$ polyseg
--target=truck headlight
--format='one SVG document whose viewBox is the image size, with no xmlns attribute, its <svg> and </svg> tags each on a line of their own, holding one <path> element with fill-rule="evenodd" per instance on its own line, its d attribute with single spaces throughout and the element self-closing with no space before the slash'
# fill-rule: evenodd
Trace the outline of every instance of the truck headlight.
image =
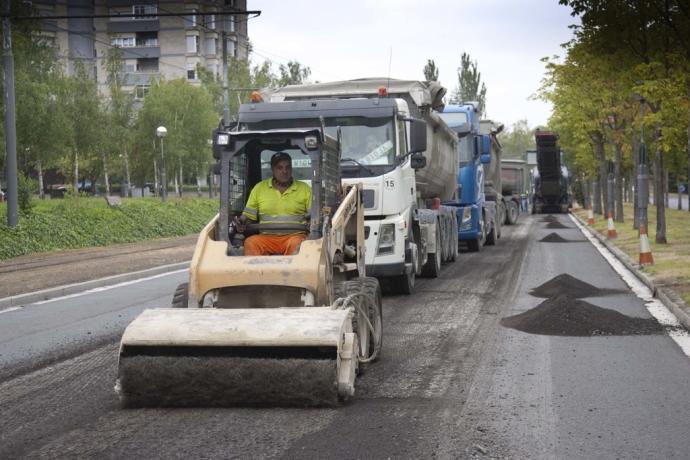
<svg viewBox="0 0 690 460">
<path fill-rule="evenodd" d="M 377 254 L 389 254 L 393 253 L 395 245 L 395 224 L 384 224 L 380 226 L 379 233 L 377 252 Z"/>
<path fill-rule="evenodd" d="M 471 208 L 469 207 L 465 207 L 462 214 L 461 219 L 460 229 L 462 230 L 466 230 L 471 228 Z"/>
</svg>

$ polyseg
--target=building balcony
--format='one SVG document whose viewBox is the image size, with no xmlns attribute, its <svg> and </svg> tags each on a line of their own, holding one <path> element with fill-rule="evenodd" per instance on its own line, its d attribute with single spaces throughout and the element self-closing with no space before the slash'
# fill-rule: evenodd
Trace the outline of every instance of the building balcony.
<svg viewBox="0 0 690 460">
<path fill-rule="evenodd" d="M 155 32 L 160 30 L 160 21 L 157 19 L 127 19 L 123 20 L 109 20 L 107 27 L 109 33 L 124 33 L 147 32 Z"/>
<path fill-rule="evenodd" d="M 123 59 L 129 59 L 152 58 L 160 58 L 160 47 L 156 46 L 152 46 L 146 47 L 139 46 L 137 47 L 127 47 L 121 48 L 123 52 Z"/>
<path fill-rule="evenodd" d="M 160 80 L 160 72 L 126 72 L 125 75 L 125 80 L 124 85 L 126 86 L 149 85 L 152 80 Z"/>
</svg>

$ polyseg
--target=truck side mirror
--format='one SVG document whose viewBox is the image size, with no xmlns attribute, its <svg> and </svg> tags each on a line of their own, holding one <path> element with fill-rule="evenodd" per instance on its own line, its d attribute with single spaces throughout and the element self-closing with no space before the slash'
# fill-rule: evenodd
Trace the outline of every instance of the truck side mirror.
<svg viewBox="0 0 690 460">
<path fill-rule="evenodd" d="M 410 161 L 410 165 L 412 169 L 417 170 L 421 169 L 425 167 L 427 163 L 426 157 L 423 154 L 419 153 L 413 153 L 415 154 L 411 155 Z"/>
<path fill-rule="evenodd" d="M 490 151 L 491 153 L 490 137 L 487 135 L 482 135 L 480 140 L 481 144 L 480 157 L 480 162 L 483 164 L 489 164 L 491 161 L 491 156 Z"/>
<path fill-rule="evenodd" d="M 409 153 L 416 153 L 425 151 L 427 147 L 427 137 L 426 122 L 422 120 L 418 119 L 410 119 L 410 126 Z"/>
</svg>

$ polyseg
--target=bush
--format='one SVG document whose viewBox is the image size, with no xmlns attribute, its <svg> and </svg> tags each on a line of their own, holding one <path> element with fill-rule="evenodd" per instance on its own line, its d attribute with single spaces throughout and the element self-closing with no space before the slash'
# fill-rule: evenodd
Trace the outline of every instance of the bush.
<svg viewBox="0 0 690 460">
<path fill-rule="evenodd" d="M 36 202 L 32 213 L 22 217 L 16 229 L 10 230 L 4 221 L 0 223 L 0 260 L 32 253 L 74 248 L 111 245 L 167 237 L 181 236 L 198 233 L 218 211 L 218 201 L 205 198 L 171 199 L 165 204 L 154 198 L 123 199 L 119 208 L 110 208 L 102 197 L 77 197 L 68 193 L 65 200 L 48 200 Z M 0 208 L 0 212 L 5 210 L 4 202 Z"/>
<path fill-rule="evenodd" d="M 17 178 L 18 180 L 18 194 L 17 196 L 19 209 L 25 213 L 30 213 L 33 207 L 33 195 L 38 192 L 38 187 L 36 181 L 26 176 L 23 173 L 19 173 Z"/>
</svg>

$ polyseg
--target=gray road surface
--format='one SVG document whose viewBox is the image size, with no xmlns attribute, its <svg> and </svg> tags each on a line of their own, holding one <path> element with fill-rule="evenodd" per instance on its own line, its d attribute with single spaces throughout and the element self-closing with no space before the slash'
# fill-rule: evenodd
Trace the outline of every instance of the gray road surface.
<svg viewBox="0 0 690 460">
<path fill-rule="evenodd" d="M 527 292 L 564 271 L 597 287 L 626 288 L 590 243 L 539 243 L 551 231 L 569 239 L 584 239 L 577 229 L 546 230 L 540 216 L 522 216 L 519 226 L 507 227 L 497 246 L 484 248 L 480 253 L 464 253 L 435 280 L 419 280 L 417 295 L 384 298 L 384 352 L 381 360 L 359 378 L 356 399 L 336 409 L 261 408 L 121 410 L 112 389 L 116 372 L 117 338 L 125 324 L 144 307 L 168 304 L 170 293 L 183 274 L 0 314 L 0 457 L 123 458 L 675 458 L 687 457 L 689 360 L 667 335 L 615 337 L 556 337 L 527 334 L 500 326 L 500 318 L 533 308 L 542 301 Z M 632 316 L 649 317 L 641 301 L 628 292 L 586 301 L 617 310 Z M 558 216 L 562 224 L 575 227 L 566 216 Z"/>
</svg>

